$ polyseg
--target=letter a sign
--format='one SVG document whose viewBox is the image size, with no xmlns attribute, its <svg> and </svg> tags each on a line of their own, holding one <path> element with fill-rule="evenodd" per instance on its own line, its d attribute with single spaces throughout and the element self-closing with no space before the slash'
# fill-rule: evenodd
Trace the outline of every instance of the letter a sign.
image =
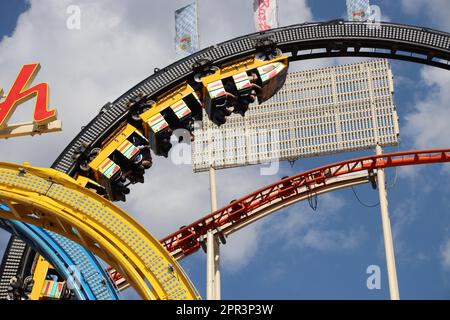
<svg viewBox="0 0 450 320">
<path fill-rule="evenodd" d="M 61 122 L 57 120 L 57 111 L 48 109 L 49 95 L 48 83 L 40 83 L 30 87 L 32 82 L 40 68 L 39 63 L 27 64 L 23 66 L 11 88 L 8 94 L 4 97 L 2 88 L 0 88 L 0 138 L 6 138 L 18 136 L 39 134 L 48 132 L 61 131 Z M 19 105 L 35 97 L 35 104 L 32 122 L 9 125 L 8 121 L 11 117 Z"/>
</svg>

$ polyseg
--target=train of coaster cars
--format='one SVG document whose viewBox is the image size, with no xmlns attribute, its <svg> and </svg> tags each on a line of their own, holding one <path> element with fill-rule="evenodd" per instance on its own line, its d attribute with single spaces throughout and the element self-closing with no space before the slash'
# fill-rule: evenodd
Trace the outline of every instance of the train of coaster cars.
<svg viewBox="0 0 450 320">
<path fill-rule="evenodd" d="M 155 155 L 167 157 L 172 145 L 170 139 L 175 129 L 186 129 L 192 134 L 194 127 L 194 121 L 202 121 L 203 107 L 209 119 L 219 126 L 226 122 L 226 117 L 234 113 L 244 116 L 250 104 L 256 101 L 262 103 L 274 95 L 283 85 L 286 78 L 289 63 L 288 58 L 276 50 L 271 53 L 252 55 L 219 67 L 210 65 L 207 60 L 200 60 L 194 65 L 195 75 L 190 81 L 186 81 L 153 100 L 141 95 L 129 102 L 129 121 L 115 132 L 99 147 L 94 148 L 84 145 L 77 150 L 74 156 L 79 164 L 79 174 L 76 178 L 80 184 L 97 192 L 112 201 L 125 201 L 130 184 L 143 183 L 145 170 L 152 166 L 151 149 Z"/>
</svg>

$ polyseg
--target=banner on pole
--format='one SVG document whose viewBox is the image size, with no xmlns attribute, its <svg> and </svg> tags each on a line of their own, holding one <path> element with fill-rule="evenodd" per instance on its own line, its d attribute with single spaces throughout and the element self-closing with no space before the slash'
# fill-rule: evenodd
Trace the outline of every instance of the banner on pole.
<svg viewBox="0 0 450 320">
<path fill-rule="evenodd" d="M 348 19 L 350 21 L 367 21 L 370 15 L 370 7 L 369 0 L 346 0 L 347 7 Z"/>
<path fill-rule="evenodd" d="M 176 53 L 182 56 L 189 55 L 195 53 L 199 48 L 199 35 L 198 30 L 197 11 L 197 7 L 196 3 L 192 3 L 175 11 L 175 30 L 176 28 L 175 45 Z"/>
<path fill-rule="evenodd" d="M 277 5 L 277 0 L 254 0 L 253 6 L 254 10 L 254 16 L 255 28 L 259 31 L 263 31 L 269 29 L 278 28 Z"/>
</svg>

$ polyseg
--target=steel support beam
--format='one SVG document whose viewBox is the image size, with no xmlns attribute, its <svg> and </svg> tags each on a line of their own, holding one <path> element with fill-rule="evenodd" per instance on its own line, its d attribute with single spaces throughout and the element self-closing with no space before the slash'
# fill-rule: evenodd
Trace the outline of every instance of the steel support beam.
<svg viewBox="0 0 450 320">
<path fill-rule="evenodd" d="M 388 203 L 384 169 L 380 168 L 377 172 L 378 187 L 380 204 L 383 233 L 385 249 L 387 269 L 389 286 L 390 298 L 392 300 L 400 300 L 399 292 L 396 268 L 394 249 L 392 232 L 388 208 Z M 382 149 L 380 145 L 377 145 L 376 150 L 377 155 L 382 155 Z"/>
<path fill-rule="evenodd" d="M 206 239 L 207 243 L 207 272 L 207 300 L 220 300 L 221 296 L 220 281 L 220 252 L 219 243 L 214 234 L 213 229 L 208 230 Z M 217 196 L 216 177 L 215 170 L 211 165 L 209 172 L 210 186 L 211 206 L 212 212 L 217 211 Z"/>
</svg>

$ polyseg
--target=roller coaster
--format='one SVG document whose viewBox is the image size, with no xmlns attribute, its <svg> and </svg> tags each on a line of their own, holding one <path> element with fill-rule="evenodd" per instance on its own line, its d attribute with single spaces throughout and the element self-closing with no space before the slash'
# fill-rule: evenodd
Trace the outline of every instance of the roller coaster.
<svg viewBox="0 0 450 320">
<path fill-rule="evenodd" d="M 201 121 L 203 108 L 211 121 L 220 127 L 233 112 L 244 116 L 251 102 L 261 103 L 273 96 L 282 86 L 290 63 L 300 60 L 342 56 L 377 57 L 409 61 L 450 70 L 450 34 L 425 28 L 382 22 L 378 28 L 369 28 L 363 23 L 334 20 L 320 23 L 306 23 L 243 36 L 205 49 L 154 73 L 114 101 L 103 106 L 98 114 L 69 144 L 52 165 L 52 169 L 36 168 L 27 163 L 20 165 L 0 163 L 0 226 L 12 234 L 0 268 L 0 299 L 119 299 L 118 290 L 131 284 L 144 299 L 200 299 L 199 295 L 177 261 L 201 248 L 206 230 L 213 230 L 224 243 L 226 236 L 271 213 L 310 196 L 370 181 L 375 188 L 373 172 L 381 168 L 397 166 L 449 162 L 449 149 L 414 151 L 367 157 L 321 167 L 280 181 L 253 193 L 158 241 L 133 219 L 110 201 L 125 201 L 131 185 L 144 182 L 144 173 L 153 166 L 151 154 L 167 157 L 171 147 L 170 138 L 174 130 L 181 128 L 193 131 L 193 121 Z M 106 271 L 102 268 L 94 254 L 112 266 Z M 44 278 L 53 267 L 56 272 L 51 279 Z"/>
</svg>

